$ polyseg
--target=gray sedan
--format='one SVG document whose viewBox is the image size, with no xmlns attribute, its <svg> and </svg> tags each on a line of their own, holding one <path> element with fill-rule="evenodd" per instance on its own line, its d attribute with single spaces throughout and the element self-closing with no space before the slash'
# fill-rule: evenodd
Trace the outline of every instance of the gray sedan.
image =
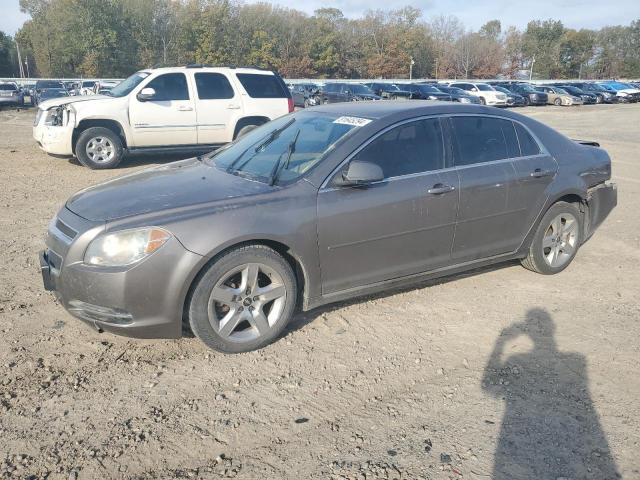
<svg viewBox="0 0 640 480">
<path fill-rule="evenodd" d="M 68 312 L 96 328 L 135 337 L 180 337 L 184 321 L 207 346 L 225 352 L 242 352 L 262 347 L 277 338 L 298 307 L 303 310 L 361 295 L 518 258 L 526 268 L 544 274 L 556 274 L 568 266 L 582 245 L 616 205 L 618 191 L 610 182 L 611 166 L 609 155 L 594 142 L 573 141 L 539 122 L 519 114 L 481 106 L 416 101 L 412 102 L 361 102 L 318 107 L 290 114 L 260 127 L 210 155 L 161 166 L 115 179 L 74 194 L 52 221 L 40 260 L 45 287 L 54 291 Z"/>
</svg>

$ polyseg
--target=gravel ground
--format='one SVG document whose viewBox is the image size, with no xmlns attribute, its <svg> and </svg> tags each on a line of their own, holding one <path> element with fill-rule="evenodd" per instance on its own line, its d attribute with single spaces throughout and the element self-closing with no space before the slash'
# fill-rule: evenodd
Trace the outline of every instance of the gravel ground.
<svg viewBox="0 0 640 480">
<path fill-rule="evenodd" d="M 513 263 L 298 315 L 282 340 L 260 351 L 228 357 L 208 350 L 193 337 L 174 341 L 139 341 L 94 332 L 69 316 L 42 287 L 37 261 L 48 222 L 69 195 L 80 188 L 147 165 L 167 162 L 177 157 L 141 157 L 129 159 L 119 171 L 93 172 L 71 161 L 51 158 L 39 151 L 31 137 L 32 111 L 0 111 L 0 478 L 91 479 L 95 478 L 382 479 L 640 479 L 640 378 L 638 374 L 640 321 L 640 136 L 640 105 L 520 109 L 573 137 L 600 141 L 613 158 L 614 176 L 619 184 L 619 205 L 566 271 L 554 277 L 539 276 Z"/>
</svg>

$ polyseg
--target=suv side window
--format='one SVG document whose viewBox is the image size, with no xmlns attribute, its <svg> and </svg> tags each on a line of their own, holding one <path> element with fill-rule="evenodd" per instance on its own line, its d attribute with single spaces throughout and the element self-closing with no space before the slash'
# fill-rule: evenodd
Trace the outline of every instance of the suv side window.
<svg viewBox="0 0 640 480">
<path fill-rule="evenodd" d="M 455 165 L 459 166 L 490 162 L 519 156 L 519 149 L 512 121 L 497 118 L 481 116 L 462 117 L 452 117 L 451 120 L 456 140 L 457 151 L 455 157 Z"/>
<path fill-rule="evenodd" d="M 199 100 L 200 99 L 230 99 L 234 97 L 234 91 L 229 81 L 225 75 L 218 73 L 200 72 L 195 74 L 195 81 Z"/>
<path fill-rule="evenodd" d="M 430 171 L 444 168 L 444 153 L 442 131 L 439 119 L 434 118 L 415 121 L 398 126 L 379 136 L 356 155 L 354 159 L 366 161 L 379 165 L 383 171 L 385 178 L 394 177 Z"/>
<path fill-rule="evenodd" d="M 272 74 L 261 74 L 237 73 L 236 76 L 250 97 L 255 98 L 288 98 L 290 95 L 283 82 L 279 78 Z"/>
<path fill-rule="evenodd" d="M 150 81 L 145 87 L 153 88 L 156 93 L 154 101 L 187 100 L 189 100 L 189 95 L 187 83 L 185 75 L 182 73 L 168 73 L 159 76 Z"/>
<path fill-rule="evenodd" d="M 522 156 L 528 156 L 537 155 L 541 153 L 539 147 L 537 143 L 529 133 L 521 124 L 515 123 L 515 128 L 516 130 Z"/>
</svg>

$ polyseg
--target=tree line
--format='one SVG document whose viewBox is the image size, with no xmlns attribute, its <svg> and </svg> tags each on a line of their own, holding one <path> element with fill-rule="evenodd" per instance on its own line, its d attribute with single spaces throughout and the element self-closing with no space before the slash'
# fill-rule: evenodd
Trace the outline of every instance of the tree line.
<svg viewBox="0 0 640 480">
<path fill-rule="evenodd" d="M 32 16 L 12 38 L 0 32 L 0 75 L 18 74 L 15 43 L 19 45 L 23 60 L 29 63 L 31 76 L 56 77 L 124 77 L 138 69 L 152 66 L 197 63 L 217 65 L 250 65 L 278 70 L 283 76 L 293 78 L 407 78 L 411 62 L 414 78 L 494 78 L 501 75 L 512 78 L 533 68 L 533 78 L 595 78 L 640 77 L 640 18 L 625 26 L 610 26 L 595 30 L 566 28 L 559 20 L 533 20 L 523 29 L 503 26 L 499 20 L 490 20 L 476 31 L 468 29 L 456 16 L 441 16 L 425 19 L 419 9 L 409 6 L 396 10 L 372 10 L 357 18 L 348 18 L 337 8 L 322 8 L 311 14 L 266 3 L 246 4 L 239 0 L 36 0 L 20 0 L 21 8 Z"/>
</svg>

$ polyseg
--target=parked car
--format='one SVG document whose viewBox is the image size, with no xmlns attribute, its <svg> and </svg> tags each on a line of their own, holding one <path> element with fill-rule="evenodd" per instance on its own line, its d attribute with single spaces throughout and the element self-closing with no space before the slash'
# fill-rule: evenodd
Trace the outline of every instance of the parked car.
<svg viewBox="0 0 640 480">
<path fill-rule="evenodd" d="M 373 82 L 371 83 L 365 83 L 365 85 L 373 91 L 373 93 L 379 96 L 384 99 L 398 100 L 399 99 L 406 99 L 410 98 L 411 94 L 409 91 L 401 89 L 396 85 L 391 83 L 379 82 Z"/>
<path fill-rule="evenodd" d="M 460 103 L 475 104 L 482 104 L 479 98 L 473 95 L 469 95 L 466 91 L 456 87 L 451 87 L 441 84 L 435 84 L 436 88 L 441 91 L 450 95 L 451 101 Z"/>
<path fill-rule="evenodd" d="M 34 105 L 38 105 L 41 100 L 41 96 L 42 92 L 48 89 L 54 89 L 57 91 L 61 89 L 65 89 L 63 83 L 58 80 L 37 80 L 34 89 L 34 94 L 31 98 L 31 103 Z"/>
<path fill-rule="evenodd" d="M 569 94 L 573 96 L 581 98 L 584 104 L 597 104 L 597 96 L 594 94 L 586 92 L 576 87 L 569 85 L 559 85 L 559 87 L 565 90 Z"/>
<path fill-rule="evenodd" d="M 212 68 L 196 65 L 184 67 L 150 69 L 137 72 L 112 89 L 109 96 L 73 97 L 40 103 L 33 129 L 33 136 L 40 147 L 47 153 L 64 156 L 75 155 L 82 164 L 91 168 L 113 168 L 119 164 L 125 153 L 154 150 L 172 151 L 179 150 L 208 151 L 225 144 L 266 122 L 292 111 L 294 107 L 290 92 L 280 77 L 271 71 L 249 68 Z"/>
<path fill-rule="evenodd" d="M 491 86 L 485 83 L 457 82 L 449 83 L 449 87 L 456 87 L 465 91 L 469 94 L 478 97 L 481 104 L 493 106 L 507 106 L 507 99 L 506 94 L 497 91 Z"/>
<path fill-rule="evenodd" d="M 225 352 L 243 352 L 259 348 L 277 339 L 297 309 L 309 310 L 321 305 L 518 258 L 525 268 L 544 274 L 558 274 L 570 264 L 579 249 L 617 204 L 617 189 L 610 182 L 611 160 L 595 142 L 578 143 L 531 118 L 507 111 L 443 102 L 350 102 L 301 110 L 262 126 L 213 154 L 140 171 L 73 194 L 51 222 L 40 262 L 45 289 L 54 290 L 61 304 L 73 315 L 96 329 L 137 337 L 181 337 L 184 320 L 207 346 Z"/>
<path fill-rule="evenodd" d="M 352 83 L 342 83 L 337 82 L 326 84 L 320 94 L 321 103 L 325 104 L 332 103 L 373 100 L 379 100 L 382 98 L 377 95 L 370 89 L 366 86 L 362 84 Z"/>
<path fill-rule="evenodd" d="M 558 106 L 562 106 L 583 105 L 583 100 L 581 96 L 573 95 L 561 87 L 554 86 L 538 85 L 537 89 L 548 94 L 548 104 L 552 104 Z"/>
<path fill-rule="evenodd" d="M 303 107 L 305 108 L 316 105 L 318 102 L 317 98 L 318 88 L 316 85 L 299 83 L 300 84 L 289 84 L 288 87 L 291 92 L 294 101 L 294 105 L 298 107 Z"/>
<path fill-rule="evenodd" d="M 63 88 L 49 88 L 41 91 L 38 97 L 39 103 L 49 100 L 62 98 L 65 97 L 69 97 L 69 91 Z"/>
<path fill-rule="evenodd" d="M 86 96 L 87 95 L 91 95 L 95 93 L 93 89 L 98 81 L 92 80 L 84 80 L 80 82 L 79 81 L 78 90 L 78 95 Z"/>
<path fill-rule="evenodd" d="M 103 94 L 107 94 L 121 82 L 115 81 L 96 80 L 92 88 L 94 94 L 99 95 Z"/>
<path fill-rule="evenodd" d="M 19 107 L 24 106 L 24 95 L 22 89 L 14 82 L 5 82 L 0 84 L 0 107 L 5 106 L 15 106 Z"/>
<path fill-rule="evenodd" d="M 566 82 L 566 85 L 576 87 L 582 90 L 582 91 L 596 95 L 597 103 L 617 103 L 618 99 L 615 93 L 608 91 L 600 85 L 592 82 Z"/>
<path fill-rule="evenodd" d="M 534 106 L 539 105 L 546 105 L 548 100 L 547 94 L 539 90 L 535 87 L 529 84 L 523 83 L 503 83 L 501 86 L 510 91 L 519 94 L 525 98 L 525 103 L 527 106 L 532 105 Z"/>
<path fill-rule="evenodd" d="M 452 99 L 451 95 L 440 90 L 435 86 L 431 84 L 421 83 L 412 83 L 408 84 L 397 84 L 398 88 L 411 92 L 410 98 L 420 100 L 430 100 L 451 101 Z"/>
<path fill-rule="evenodd" d="M 597 82 L 597 84 L 601 86 L 608 91 L 614 93 L 618 99 L 619 102 L 623 102 L 628 103 L 636 102 L 640 100 L 640 90 L 634 88 L 629 85 L 624 84 L 620 82 Z"/>
<path fill-rule="evenodd" d="M 496 91 L 504 93 L 507 97 L 507 106 L 515 107 L 518 106 L 525 106 L 527 102 L 526 103 L 525 97 L 514 92 L 512 92 L 505 88 L 498 85 L 491 85 Z"/>
</svg>

